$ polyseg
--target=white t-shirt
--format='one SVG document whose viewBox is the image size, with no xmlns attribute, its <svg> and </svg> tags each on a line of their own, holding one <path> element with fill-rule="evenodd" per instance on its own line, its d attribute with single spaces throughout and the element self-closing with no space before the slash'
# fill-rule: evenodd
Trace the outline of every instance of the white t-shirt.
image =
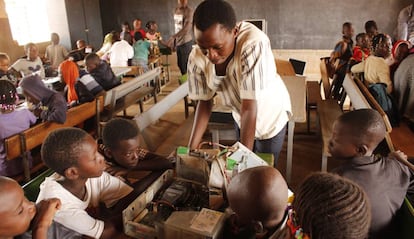
<svg viewBox="0 0 414 239">
<path fill-rule="evenodd" d="M 101 202 L 105 203 L 106 207 L 111 207 L 120 199 L 129 194 L 133 189 L 117 178 L 112 176 L 105 172 L 101 176 L 97 178 L 91 178 L 86 181 L 86 195 L 84 200 L 81 200 L 63 187 L 58 181 L 63 179 L 63 177 L 56 173 L 46 178 L 44 182 L 40 185 L 40 192 L 37 199 L 37 203 L 44 199 L 55 198 L 60 198 L 62 205 L 55 215 L 54 220 L 55 221 L 70 229 L 85 235 L 99 239 L 104 229 L 104 222 L 96 219 L 88 215 L 86 211 L 87 207 L 98 207 L 99 203 Z"/>
<path fill-rule="evenodd" d="M 40 57 L 38 57 L 33 61 L 31 61 L 26 58 L 23 58 L 16 61 L 11 67 L 12 68 L 21 73 L 22 73 L 23 77 L 26 76 L 33 74 L 38 74 L 43 80 L 45 77 L 45 72 L 42 61 L 41 61 Z"/>
<path fill-rule="evenodd" d="M 243 99 L 252 99 L 257 101 L 257 113 L 255 138 L 259 140 L 272 138 L 285 126 L 291 114 L 291 104 L 289 94 L 285 85 L 280 77 L 277 73 L 273 54 L 271 48 L 269 38 L 260 30 L 250 23 L 243 22 L 239 24 L 240 30 L 237 38 L 234 56 L 228 64 L 225 77 L 220 77 L 216 76 L 215 67 L 203 53 L 198 46 L 194 47 L 189 57 L 188 69 L 189 89 L 189 97 L 195 100 L 209 100 L 217 93 L 222 99 L 224 104 L 232 109 L 232 113 L 236 122 L 240 127 L 240 121 L 241 103 Z"/>
<path fill-rule="evenodd" d="M 115 42 L 112 46 L 110 50 L 110 63 L 112 67 L 116 66 L 117 67 L 128 66 L 128 59 L 132 59 L 134 55 L 134 51 L 132 47 L 128 42 L 124 40 L 120 40 L 120 41 Z"/>
</svg>

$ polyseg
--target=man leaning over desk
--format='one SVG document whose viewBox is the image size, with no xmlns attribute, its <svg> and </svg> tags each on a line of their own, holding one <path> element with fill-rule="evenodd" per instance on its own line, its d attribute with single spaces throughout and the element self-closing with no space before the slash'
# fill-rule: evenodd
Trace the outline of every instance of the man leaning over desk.
<svg viewBox="0 0 414 239">
<path fill-rule="evenodd" d="M 190 98 L 199 101 L 189 142 L 189 147 L 193 149 L 197 148 L 207 127 L 213 104 L 212 99 L 216 93 L 220 96 L 224 103 L 232 109 L 232 114 L 240 131 L 240 142 L 255 152 L 272 153 L 275 159 L 274 166 L 276 166 L 278 157 L 283 144 L 287 124 L 291 110 L 289 94 L 280 76 L 277 74 L 269 39 L 266 35 L 252 24 L 245 22 L 236 23 L 236 18 L 234 10 L 230 4 L 221 0 L 208 0 L 201 3 L 194 12 L 194 33 L 197 45 L 191 52 L 188 65 L 189 93 Z"/>
</svg>

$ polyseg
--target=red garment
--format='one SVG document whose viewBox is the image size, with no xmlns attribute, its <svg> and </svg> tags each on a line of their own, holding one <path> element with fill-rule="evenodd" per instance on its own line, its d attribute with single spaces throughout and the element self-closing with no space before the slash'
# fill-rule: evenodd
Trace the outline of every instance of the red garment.
<svg viewBox="0 0 414 239">
<path fill-rule="evenodd" d="M 146 34 L 145 30 L 141 28 L 142 29 L 137 30 L 141 33 L 142 39 L 144 39 L 146 38 Z M 134 36 L 136 31 L 134 30 L 132 31 L 130 31 L 130 33 L 133 39 L 134 39 Z"/>
<path fill-rule="evenodd" d="M 75 62 L 68 60 L 64 60 L 60 65 L 60 73 L 61 71 L 63 81 L 65 82 L 68 87 L 67 100 L 68 103 L 78 100 L 78 96 L 77 96 L 74 85 L 75 85 L 77 78 L 79 78 L 79 72 L 78 67 Z"/>
<path fill-rule="evenodd" d="M 369 49 L 365 48 L 363 49 L 362 50 L 360 46 L 355 46 L 353 49 L 353 55 L 352 57 L 355 61 L 360 62 L 363 60 L 365 60 L 370 54 L 370 53 Z"/>
</svg>

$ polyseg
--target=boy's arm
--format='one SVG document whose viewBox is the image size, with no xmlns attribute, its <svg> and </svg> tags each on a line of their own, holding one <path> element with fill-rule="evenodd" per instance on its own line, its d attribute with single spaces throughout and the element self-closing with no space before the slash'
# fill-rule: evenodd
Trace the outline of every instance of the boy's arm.
<svg viewBox="0 0 414 239">
<path fill-rule="evenodd" d="M 164 157 L 145 150 L 141 150 L 139 157 L 139 161 L 135 168 L 133 168 L 139 170 L 156 171 L 168 169 L 171 169 L 173 166 L 171 162 L 171 161 Z"/>
<path fill-rule="evenodd" d="M 37 212 L 35 218 L 33 219 L 32 226 L 32 238 L 35 239 L 46 239 L 47 237 L 48 228 L 49 228 L 53 220 L 55 214 L 58 209 L 60 208 L 61 204 L 60 200 L 56 198 L 52 198 L 47 200 L 43 200 L 37 204 Z"/>
</svg>

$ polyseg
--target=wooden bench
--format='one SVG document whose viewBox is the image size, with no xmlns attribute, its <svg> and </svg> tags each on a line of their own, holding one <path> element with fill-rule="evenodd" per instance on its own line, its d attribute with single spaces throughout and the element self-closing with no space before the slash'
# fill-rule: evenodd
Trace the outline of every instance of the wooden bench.
<svg viewBox="0 0 414 239">
<path fill-rule="evenodd" d="M 134 117 L 143 138 L 147 146 L 150 151 L 156 151 L 156 145 L 145 131 L 146 128 L 151 124 L 157 121 L 162 116 L 167 112 L 176 104 L 186 96 L 188 95 L 188 82 L 185 82 L 166 96 L 163 100 L 155 104 L 148 110 Z"/>
<path fill-rule="evenodd" d="M 76 126 L 82 123 L 86 120 L 99 114 L 103 109 L 103 100 L 102 96 L 93 101 L 85 103 L 75 107 L 71 108 L 67 111 L 67 117 L 64 124 L 60 124 L 53 122 L 44 122 L 36 125 L 18 134 L 6 138 L 4 142 L 7 158 L 8 160 L 12 160 L 18 157 L 22 157 L 24 164 L 24 178 L 26 181 L 30 180 L 30 173 L 29 164 L 26 151 L 29 151 L 42 144 L 47 135 L 52 131 L 59 128 Z"/>
<path fill-rule="evenodd" d="M 327 171 L 327 159 L 331 156 L 328 149 L 329 141 L 332 135 L 332 127 L 334 122 L 342 113 L 341 103 L 340 105 L 337 100 L 331 99 L 330 94 L 331 89 L 331 85 L 327 65 L 328 64 L 326 58 L 321 58 L 320 68 L 321 74 L 321 81 L 323 88 L 324 96 L 324 100 L 320 99 L 322 100 L 317 101 L 317 113 L 319 124 L 322 141 L 322 158 L 321 171 Z"/>
<path fill-rule="evenodd" d="M 378 111 L 381 115 L 384 120 L 387 129 L 387 133 L 385 138 L 387 142 L 387 145 L 390 151 L 394 151 L 396 149 L 400 150 L 407 154 L 409 158 L 414 158 L 414 150 L 413 146 L 414 138 L 414 134 L 408 127 L 406 123 L 403 120 L 398 127 L 392 127 L 388 118 L 386 114 L 364 84 L 358 79 L 354 79 L 351 75 L 346 75 L 343 85 L 347 93 L 351 100 L 353 107 L 357 109 L 364 108 L 372 108 Z"/>
<path fill-rule="evenodd" d="M 123 111 L 125 112 L 126 108 L 138 102 L 140 105 L 140 109 L 142 113 L 143 109 L 142 104 L 143 97 L 147 96 L 151 94 L 154 98 L 155 104 L 157 101 L 156 94 L 158 86 L 158 78 L 161 72 L 160 66 L 132 79 L 126 81 L 120 85 L 115 87 L 110 90 L 106 92 L 104 101 L 105 111 L 102 117 L 105 122 L 110 119 L 117 113 Z M 149 85 L 152 81 L 155 85 Z"/>
</svg>

